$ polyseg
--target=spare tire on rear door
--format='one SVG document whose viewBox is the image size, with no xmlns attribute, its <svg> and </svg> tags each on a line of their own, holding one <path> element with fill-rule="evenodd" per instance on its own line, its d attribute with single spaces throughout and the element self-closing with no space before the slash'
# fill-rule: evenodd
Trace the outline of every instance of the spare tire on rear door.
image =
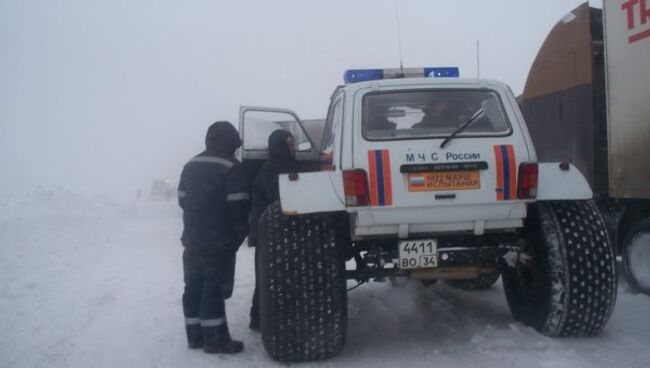
<svg viewBox="0 0 650 368">
<path fill-rule="evenodd" d="M 290 362 L 318 360 L 332 357 L 339 353 L 345 343 L 347 318 L 347 296 L 344 259 L 338 253 L 335 230 L 331 218 L 323 214 L 314 214 L 291 216 L 283 214 L 278 201 L 266 209 L 259 222 L 259 256 L 257 268 L 259 284 L 261 327 L 262 338 L 265 349 L 276 360 Z"/>
<path fill-rule="evenodd" d="M 525 229 L 525 245 L 514 267 L 508 267 L 501 273 L 508 304 L 516 319 L 533 327 L 547 336 L 569 336 L 594 335 L 604 327 L 612 312 L 617 295 L 617 280 L 614 254 L 607 235 L 603 219 L 592 201 L 559 201 L 555 202 L 539 202 L 531 206 Z"/>
</svg>

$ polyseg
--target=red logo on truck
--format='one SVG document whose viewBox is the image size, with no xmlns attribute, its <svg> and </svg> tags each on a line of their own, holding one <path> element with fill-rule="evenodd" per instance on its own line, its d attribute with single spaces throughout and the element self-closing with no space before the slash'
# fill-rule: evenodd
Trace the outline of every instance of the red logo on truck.
<svg viewBox="0 0 650 368">
<path fill-rule="evenodd" d="M 621 9 L 626 13 L 628 30 L 632 33 L 628 39 L 628 43 L 634 43 L 643 39 L 650 37 L 650 29 L 648 26 L 650 23 L 650 3 L 646 0 L 627 0 L 621 5 Z M 649 28 L 641 31 L 640 28 Z"/>
</svg>

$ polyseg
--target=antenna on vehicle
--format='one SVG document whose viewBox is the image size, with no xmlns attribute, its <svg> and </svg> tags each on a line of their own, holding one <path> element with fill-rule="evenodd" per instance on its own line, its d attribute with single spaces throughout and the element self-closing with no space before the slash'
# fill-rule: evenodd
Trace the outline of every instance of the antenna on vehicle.
<svg viewBox="0 0 650 368">
<path fill-rule="evenodd" d="M 403 57 L 402 54 L 401 33 L 399 15 L 397 0 L 394 0 L 395 13 L 396 23 L 398 42 L 398 46 L 400 62 L 400 66 L 401 76 L 404 77 Z"/>
</svg>

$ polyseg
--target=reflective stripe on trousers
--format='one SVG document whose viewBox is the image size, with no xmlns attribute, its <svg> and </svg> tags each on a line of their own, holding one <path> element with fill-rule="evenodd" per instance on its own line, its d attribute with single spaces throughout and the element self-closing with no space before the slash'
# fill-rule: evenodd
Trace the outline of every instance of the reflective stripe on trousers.
<svg viewBox="0 0 650 368">
<path fill-rule="evenodd" d="M 205 320 L 201 320 L 200 323 L 202 327 L 214 327 L 222 325 L 226 323 L 227 322 L 225 316 L 221 318 Z"/>
</svg>

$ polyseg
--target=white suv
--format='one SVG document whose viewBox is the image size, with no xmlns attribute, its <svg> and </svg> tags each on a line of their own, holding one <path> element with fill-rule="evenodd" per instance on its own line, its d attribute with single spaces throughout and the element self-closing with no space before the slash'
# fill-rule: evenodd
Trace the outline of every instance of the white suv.
<svg viewBox="0 0 650 368">
<path fill-rule="evenodd" d="M 299 143 L 300 172 L 279 177 L 281 201 L 269 207 L 258 224 L 260 245 L 257 269 L 260 285 L 262 339 L 269 354 L 280 361 L 302 361 L 328 358 L 340 352 L 345 340 L 347 319 L 346 280 L 366 281 L 400 276 L 429 281 L 442 279 L 459 288 L 476 289 L 491 287 L 501 275 L 507 300 L 515 318 L 550 336 L 593 335 L 601 330 L 610 316 L 616 299 L 615 260 L 601 215 L 591 201 L 592 191 L 581 173 L 570 163 L 539 163 L 525 123 L 511 89 L 496 81 L 457 79 L 457 68 L 425 68 L 401 70 L 352 70 L 345 73 L 346 84 L 335 89 L 322 131 L 318 121 L 301 122 L 295 113 L 284 109 L 241 107 L 240 126 L 244 142 L 242 158 L 252 175 L 266 156 L 265 140 L 277 128 L 291 130 Z M 346 260 L 356 260 L 356 268 L 346 270 Z"/>
</svg>

